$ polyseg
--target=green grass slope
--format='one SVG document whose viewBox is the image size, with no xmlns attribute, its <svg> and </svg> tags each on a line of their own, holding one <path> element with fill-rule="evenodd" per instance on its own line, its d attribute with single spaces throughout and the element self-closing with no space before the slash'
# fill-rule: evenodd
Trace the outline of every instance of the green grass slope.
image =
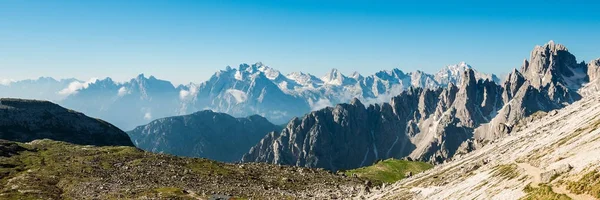
<svg viewBox="0 0 600 200">
<path fill-rule="evenodd" d="M 422 172 L 433 167 L 433 165 L 426 163 L 422 162 L 410 161 L 394 159 L 388 159 L 379 162 L 374 165 L 346 171 L 344 173 L 348 176 L 357 176 L 361 178 L 369 180 L 376 184 L 389 183 L 393 183 L 404 178 L 407 172 L 414 174 Z"/>
</svg>

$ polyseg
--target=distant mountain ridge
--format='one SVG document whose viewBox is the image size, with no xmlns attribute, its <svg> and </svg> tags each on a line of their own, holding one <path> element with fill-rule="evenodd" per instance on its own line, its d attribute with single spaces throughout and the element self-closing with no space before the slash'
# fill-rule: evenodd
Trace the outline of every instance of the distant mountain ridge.
<svg viewBox="0 0 600 200">
<path fill-rule="evenodd" d="M 126 82 L 116 82 L 110 78 L 82 81 L 74 79 L 56 80 L 44 77 L 34 81 L 3 81 L 0 87 L 0 93 L 7 97 L 46 99 L 99 118 L 105 119 L 125 130 L 129 130 L 158 118 L 188 114 L 207 109 L 232 115 L 236 117 L 243 117 L 258 114 L 277 124 L 287 123 L 291 118 L 303 115 L 311 111 L 342 103 L 348 103 L 355 97 L 368 104 L 385 102 L 410 87 L 434 88 L 445 87 L 451 83 L 460 84 L 461 72 L 472 67 L 463 62 L 456 65 L 447 66 L 435 74 L 428 74 L 421 71 L 406 73 L 398 69 L 378 72 L 372 75 L 364 76 L 356 72 L 348 76 L 335 69 L 320 78 L 307 73 L 295 72 L 285 75 L 278 71 L 259 62 L 251 65 L 242 64 L 237 68 L 228 67 L 215 73 L 210 79 L 199 84 L 192 83 L 185 85 L 174 86 L 170 82 L 142 74 Z M 496 76 L 475 72 L 478 78 L 499 81 Z M 45 79 L 51 79 L 49 83 L 44 83 Z"/>
<path fill-rule="evenodd" d="M 269 132 L 280 130 L 282 128 L 271 123 L 259 115 L 255 115 L 244 118 L 235 118 L 229 115 L 222 113 L 216 113 L 209 110 L 206 111 L 201 111 L 188 115 L 163 118 L 155 120 L 146 125 L 139 126 L 128 133 L 136 146 L 140 148 L 151 152 L 164 153 L 180 156 L 191 157 L 200 157 L 225 162 L 238 162 L 245 153 Z"/>
</svg>

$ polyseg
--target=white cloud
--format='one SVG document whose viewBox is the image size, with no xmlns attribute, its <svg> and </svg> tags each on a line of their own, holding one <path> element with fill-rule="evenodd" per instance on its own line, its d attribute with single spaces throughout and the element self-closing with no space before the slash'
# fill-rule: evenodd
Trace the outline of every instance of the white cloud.
<svg viewBox="0 0 600 200">
<path fill-rule="evenodd" d="M 189 90 L 182 89 L 179 94 L 179 96 L 180 100 L 184 100 L 188 98 L 191 98 L 197 95 L 199 89 L 196 85 L 192 84 L 189 86 Z"/>
<path fill-rule="evenodd" d="M 62 90 L 58 92 L 58 94 L 66 96 L 68 96 L 72 94 L 76 94 L 79 90 L 89 87 L 89 84 L 96 82 L 97 78 L 91 78 L 91 79 L 85 82 L 81 82 L 77 81 L 71 82 L 67 87 Z"/>
<path fill-rule="evenodd" d="M 190 92 L 184 89 L 182 89 L 179 94 L 180 99 L 183 100 L 188 96 Z"/>
<path fill-rule="evenodd" d="M 314 103 L 312 99 L 309 99 L 309 104 L 311 108 L 312 111 L 319 110 L 323 108 L 325 108 L 329 106 L 332 106 L 332 103 L 327 99 L 320 99 Z"/>
<path fill-rule="evenodd" d="M 147 112 L 145 113 L 143 118 L 146 120 L 148 120 L 152 119 L 152 114 L 149 112 Z"/>
<path fill-rule="evenodd" d="M 118 91 L 118 96 L 121 97 L 126 96 L 124 95 L 130 94 L 130 92 L 127 88 L 123 87 L 121 87 Z"/>
<path fill-rule="evenodd" d="M 13 82 L 15 81 L 11 79 L 0 79 L 0 85 L 8 86 L 9 85 Z"/>
</svg>

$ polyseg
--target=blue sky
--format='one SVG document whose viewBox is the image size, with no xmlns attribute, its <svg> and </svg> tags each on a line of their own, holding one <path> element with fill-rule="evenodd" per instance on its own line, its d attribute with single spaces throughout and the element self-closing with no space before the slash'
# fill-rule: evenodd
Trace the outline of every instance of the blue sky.
<svg viewBox="0 0 600 200">
<path fill-rule="evenodd" d="M 600 57 L 600 13 L 596 9 L 600 4 L 593 1 L 504 1 L 500 3 L 485 3 L 491 1 L 428 1 L 420 4 L 415 1 L 293 1 L 289 0 L 265 1 L 211 1 L 207 0 L 191 1 L 133 1 L 111 0 L 94 1 L 0 0 L 0 79 L 19 79 L 49 76 L 58 78 L 75 77 L 81 79 L 110 76 L 118 80 L 126 80 L 140 73 L 151 74 L 177 83 L 200 82 L 209 78 L 214 72 L 227 66 L 260 61 L 283 72 L 302 71 L 321 76 L 333 67 L 347 74 L 356 71 L 367 74 L 386 69 L 399 68 L 404 71 L 421 70 L 432 73 L 444 66 L 464 61 L 483 72 L 503 74 L 520 65 L 523 59 L 528 58 L 532 48 L 552 40 L 565 45 L 581 60 L 587 61 Z"/>
</svg>

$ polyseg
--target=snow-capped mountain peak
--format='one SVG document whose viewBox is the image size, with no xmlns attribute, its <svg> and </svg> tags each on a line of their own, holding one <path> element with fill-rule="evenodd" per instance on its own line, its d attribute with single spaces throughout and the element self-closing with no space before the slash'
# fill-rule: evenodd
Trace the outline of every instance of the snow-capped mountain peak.
<svg viewBox="0 0 600 200">
<path fill-rule="evenodd" d="M 464 71 L 468 69 L 472 69 L 472 67 L 465 62 L 463 61 L 459 63 L 454 65 L 449 65 L 444 68 L 443 68 L 435 75 L 439 74 L 441 77 L 456 76 L 460 76 Z"/>
<path fill-rule="evenodd" d="M 347 77 L 346 77 L 340 72 L 336 68 L 333 68 L 332 70 L 320 79 L 326 84 L 333 85 L 342 85 Z"/>
<path fill-rule="evenodd" d="M 310 74 L 301 72 L 293 72 L 285 76 L 289 79 L 296 82 L 297 84 L 305 86 L 310 86 L 315 87 L 318 85 L 322 85 L 323 83 L 324 82 L 320 79 Z"/>
<path fill-rule="evenodd" d="M 353 72 L 350 76 L 350 78 L 352 78 L 358 80 L 362 80 L 364 77 L 358 72 L 357 71 Z"/>
<path fill-rule="evenodd" d="M 254 64 L 260 72 L 264 73 L 265 77 L 266 77 L 271 80 L 275 80 L 279 78 L 280 78 L 281 74 L 279 71 L 269 67 L 265 65 L 261 62 L 256 62 L 258 63 Z"/>
<path fill-rule="evenodd" d="M 487 74 L 479 72 L 475 70 L 468 64 L 463 61 L 453 65 L 449 65 L 443 68 L 435 74 L 435 80 L 439 83 L 443 85 L 447 85 L 451 82 L 455 83 L 460 83 L 462 79 L 461 75 L 468 69 L 473 69 L 476 78 L 479 79 L 486 79 L 491 80 L 499 84 L 500 79 L 493 74 Z"/>
</svg>

